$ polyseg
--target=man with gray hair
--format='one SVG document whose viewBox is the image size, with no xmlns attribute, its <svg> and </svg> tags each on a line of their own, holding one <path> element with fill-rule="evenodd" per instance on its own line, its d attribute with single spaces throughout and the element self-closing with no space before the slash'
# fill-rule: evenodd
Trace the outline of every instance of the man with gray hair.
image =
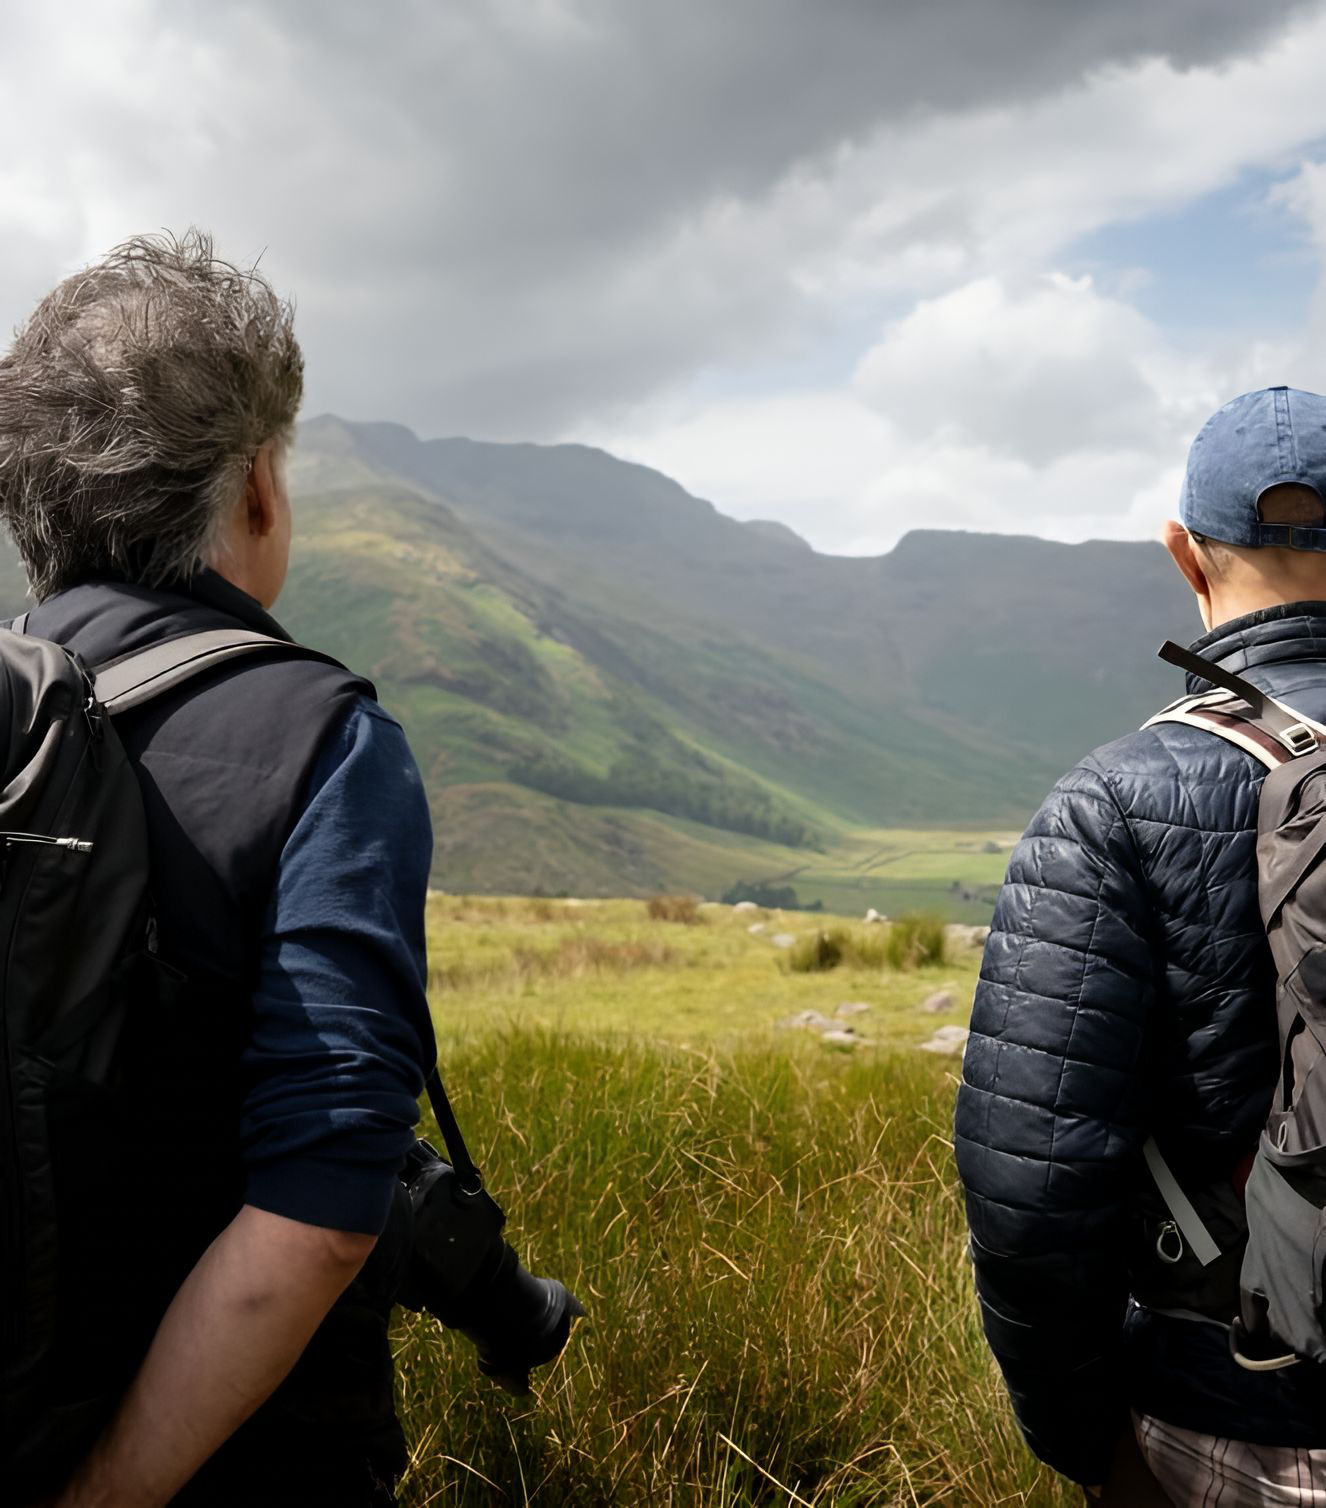
<svg viewBox="0 0 1326 1508">
<path fill-rule="evenodd" d="M 427 1001 L 423 908 L 432 849 L 428 805 L 404 735 L 356 675 L 293 646 L 221 666 L 115 720 L 144 797 L 152 892 L 151 949 L 174 983 L 167 1009 L 146 1000 L 130 1024 L 123 1134 L 136 1155 L 110 1167 L 99 1161 L 97 1105 L 84 1106 L 82 1176 L 62 1240 L 62 1295 L 73 1295 L 30 1413 L 39 1420 L 22 1473 L 5 1481 L 23 1500 L 78 1505 L 389 1505 L 406 1456 L 394 1406 L 388 1319 L 405 1245 L 391 1220 L 425 1075 L 435 1052 Z M 246 630 L 289 641 L 269 612 L 285 580 L 292 527 L 284 463 L 303 384 L 290 310 L 259 275 L 218 261 L 206 235 L 136 238 L 58 286 L 38 307 L 0 362 L 0 512 L 21 554 L 35 599 L 25 631 L 63 645 L 93 667 L 194 632 Z"/>
</svg>

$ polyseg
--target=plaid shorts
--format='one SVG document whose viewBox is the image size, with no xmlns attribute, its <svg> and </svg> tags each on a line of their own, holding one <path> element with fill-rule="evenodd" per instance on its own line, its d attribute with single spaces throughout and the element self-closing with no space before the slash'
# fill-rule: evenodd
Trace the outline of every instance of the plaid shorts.
<svg viewBox="0 0 1326 1508">
<path fill-rule="evenodd" d="M 1144 1416 L 1135 1416 L 1136 1438 L 1151 1471 L 1177 1508 L 1263 1508 L 1267 1505 L 1284 1505 L 1288 1508 L 1326 1508 L 1326 1449 L 1262 1446 L 1197 1433 Z"/>
</svg>

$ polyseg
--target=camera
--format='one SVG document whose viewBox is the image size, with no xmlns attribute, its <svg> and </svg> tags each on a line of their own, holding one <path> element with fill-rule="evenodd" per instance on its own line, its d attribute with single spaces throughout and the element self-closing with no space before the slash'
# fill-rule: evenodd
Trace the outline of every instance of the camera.
<svg viewBox="0 0 1326 1508">
<path fill-rule="evenodd" d="M 586 1312 L 561 1282 L 529 1274 L 502 1233 L 507 1219 L 466 1154 L 461 1171 L 444 1161 L 427 1141 L 418 1140 L 399 1174 L 413 1214 L 413 1246 L 396 1301 L 407 1309 L 430 1313 L 446 1327 L 460 1331 L 477 1348 L 480 1371 L 514 1394 L 528 1394 L 530 1369 L 556 1359 L 567 1343 L 573 1319 Z"/>
</svg>

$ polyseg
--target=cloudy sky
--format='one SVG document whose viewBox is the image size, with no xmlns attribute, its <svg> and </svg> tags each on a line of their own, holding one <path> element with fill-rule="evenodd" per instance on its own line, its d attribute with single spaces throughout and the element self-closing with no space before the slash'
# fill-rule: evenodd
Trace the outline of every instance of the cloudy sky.
<svg viewBox="0 0 1326 1508">
<path fill-rule="evenodd" d="M 1047 0 L 382 0 L 265 0 L 261 5 L 205 0 L 0 0 L 0 325 L 9 330 L 55 280 L 134 231 L 201 224 L 233 260 L 256 259 L 296 302 L 310 374 L 305 412 L 401 420 L 421 434 L 592 443 L 663 469 L 736 516 L 781 518 L 827 551 L 881 551 L 916 524 L 1038 533 L 1063 539 L 1148 536 L 1172 509 L 1187 440 L 1209 411 L 1236 392 L 1278 381 L 1326 389 L 1326 87 L 1326 4 L 1275 0 L 1114 0 L 1084 7 Z"/>
</svg>

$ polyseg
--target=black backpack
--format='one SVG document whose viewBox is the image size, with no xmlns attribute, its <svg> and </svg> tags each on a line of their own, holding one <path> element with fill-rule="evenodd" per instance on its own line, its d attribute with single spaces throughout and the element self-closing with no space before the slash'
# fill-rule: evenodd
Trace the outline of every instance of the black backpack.
<svg viewBox="0 0 1326 1508">
<path fill-rule="evenodd" d="M 1281 1066 L 1270 1113 L 1258 1145 L 1244 1193 L 1247 1239 L 1240 1275 L 1240 1314 L 1231 1317 L 1231 1345 L 1236 1361 L 1252 1370 L 1273 1370 L 1306 1358 L 1326 1362 L 1326 728 L 1305 718 L 1241 678 L 1170 642 L 1160 656 L 1209 682 L 1216 690 L 1177 701 L 1146 724 L 1181 723 L 1208 731 L 1244 750 L 1268 768 L 1259 797 L 1257 851 L 1260 907 L 1276 971 L 1276 1006 Z M 1169 1235 L 1176 1254 L 1185 1248 L 1204 1268 L 1219 1260 L 1222 1250 L 1152 1139 L 1143 1152 L 1172 1218 Z"/>
<path fill-rule="evenodd" d="M 186 635 L 90 669 L 62 646 L 25 634 L 26 614 L 0 633 L 0 721 L 6 728 L 0 796 L 0 1291 L 0 1482 L 38 1484 L 52 1453 L 86 1444 L 109 1414 L 123 1370 L 81 1364 L 66 1335 L 73 1311 L 114 1314 L 116 1297 L 67 1291 L 97 1284 L 98 1274 L 75 1262 L 68 1234 L 79 1226 L 69 1206 L 85 1176 L 78 1163 L 112 1177 L 126 1020 L 172 971 L 157 958 L 145 816 L 137 779 L 114 728 L 114 718 L 234 658 L 275 649 L 302 657 L 327 658 L 286 641 L 235 628 Z"/>
</svg>

